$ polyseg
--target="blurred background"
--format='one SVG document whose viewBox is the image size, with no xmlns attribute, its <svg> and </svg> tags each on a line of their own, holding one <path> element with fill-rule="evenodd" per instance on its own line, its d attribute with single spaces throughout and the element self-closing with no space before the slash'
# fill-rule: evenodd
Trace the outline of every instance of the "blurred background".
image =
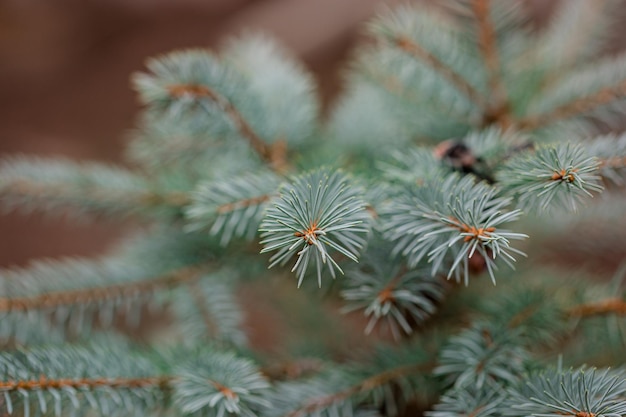
<svg viewBox="0 0 626 417">
<path fill-rule="evenodd" d="M 0 155 L 23 153 L 45 156 L 66 156 L 73 159 L 120 162 L 128 133 L 140 108 L 130 87 L 129 78 L 132 73 L 143 69 L 146 58 L 178 48 L 193 47 L 217 47 L 230 36 L 249 30 L 269 32 L 297 54 L 315 75 L 325 107 L 341 89 L 342 72 L 361 33 L 362 23 L 387 6 L 400 0 L 21 0 L 1 0 L 0 5 Z M 94 255 L 105 249 L 126 226 L 114 223 L 98 224 L 77 224 L 73 221 L 62 222 L 39 215 L 10 214 L 0 216 L 0 266 L 23 266 L 30 258 L 66 255 Z M 527 5 L 541 25 L 557 1 L 526 0 Z"/>
</svg>

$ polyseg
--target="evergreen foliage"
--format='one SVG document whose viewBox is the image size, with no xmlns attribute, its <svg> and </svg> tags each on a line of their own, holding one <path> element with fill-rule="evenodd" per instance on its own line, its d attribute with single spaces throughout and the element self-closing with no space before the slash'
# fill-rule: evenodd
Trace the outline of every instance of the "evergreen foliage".
<svg viewBox="0 0 626 417">
<path fill-rule="evenodd" d="M 0 415 L 49 415 L 189 415 L 225 417 L 385 416 L 626 416 L 626 301 L 623 284 L 626 268 L 618 269 L 610 283 L 602 273 L 585 271 L 584 263 L 609 256 L 618 265 L 624 256 L 623 184 L 626 177 L 626 137 L 620 130 L 626 115 L 626 55 L 604 51 L 617 20 L 617 1 L 563 0 L 544 28 L 534 28 L 522 1 L 442 0 L 429 5 L 401 6 L 380 15 L 367 27 L 370 41 L 358 48 L 346 79 L 347 89 L 324 119 L 311 73 L 269 37 L 253 34 L 230 41 L 219 54 L 201 49 L 174 52 L 149 61 L 147 72 L 133 76 L 144 109 L 127 152 L 135 168 L 18 156 L 0 162 L 0 201 L 5 208 L 61 214 L 68 220 L 137 219 L 144 227 L 100 259 L 45 260 L 0 272 Z M 274 345 L 270 351 L 256 348 L 254 315 L 271 302 L 277 308 L 263 324 Z M 281 340 L 277 328 L 296 335 L 298 342 Z"/>
</svg>

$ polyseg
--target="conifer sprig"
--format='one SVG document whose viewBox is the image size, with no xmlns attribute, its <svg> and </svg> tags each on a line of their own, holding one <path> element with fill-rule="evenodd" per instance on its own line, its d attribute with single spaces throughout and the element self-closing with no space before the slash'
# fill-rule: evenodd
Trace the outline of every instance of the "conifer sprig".
<svg viewBox="0 0 626 417">
<path fill-rule="evenodd" d="M 164 388 L 171 382 L 171 378 L 162 374 L 156 366 L 148 360 L 125 349 L 112 349 L 100 347 L 82 348 L 66 346 L 49 347 L 0 353 L 0 392 L 4 403 L 2 409 L 10 414 L 19 413 L 25 417 L 49 413 L 58 417 L 68 410 L 76 411 L 91 409 L 102 415 L 135 415 L 139 410 L 152 411 L 163 408 L 165 404 Z"/>
<path fill-rule="evenodd" d="M 337 370 L 323 372 L 319 375 L 305 380 L 278 384 L 272 403 L 277 406 L 267 414 L 271 417 L 291 417 L 334 416 L 338 415 L 347 416 L 356 415 L 356 411 L 361 407 L 380 407 L 384 401 L 385 396 L 380 397 L 380 390 L 396 383 L 401 384 L 404 379 L 409 378 L 424 372 L 429 368 L 431 364 L 415 363 L 384 370 L 381 372 L 364 376 L 348 370 L 341 371 Z"/>
<path fill-rule="evenodd" d="M 298 258 L 292 270 L 296 272 L 299 287 L 309 266 L 316 268 L 318 284 L 321 287 L 322 269 L 326 264 L 332 277 L 336 277 L 336 271 L 343 272 L 337 261 L 330 256 L 330 250 L 335 251 L 357 263 L 359 253 L 366 243 L 370 217 L 366 210 L 366 206 L 360 195 L 358 188 L 352 186 L 343 173 L 320 169 L 295 178 L 292 184 L 284 186 L 281 190 L 281 196 L 274 206 L 269 208 L 265 218 L 260 227 L 263 247 L 262 253 L 277 251 L 270 259 L 270 268 L 276 265 L 284 265 L 296 254 Z"/>
<path fill-rule="evenodd" d="M 479 390 L 486 385 L 501 383 L 515 383 L 524 373 L 526 362 L 530 359 L 529 355 L 519 343 L 515 331 L 500 327 L 487 322 L 478 322 L 458 335 L 451 338 L 449 342 L 441 351 L 438 365 L 433 373 L 443 376 L 447 384 L 452 385 L 456 388 L 465 387 L 473 387 Z"/>
<path fill-rule="evenodd" d="M 478 389 L 474 386 L 467 386 L 460 388 L 453 388 L 447 392 L 440 398 L 438 403 L 433 407 L 433 411 L 428 411 L 424 414 L 429 417 L 456 417 L 467 416 L 478 417 L 501 416 L 506 407 L 505 402 L 506 396 L 503 388 L 495 385 Z"/>
<path fill-rule="evenodd" d="M 156 214 L 166 210 L 176 211 L 189 202 L 189 198 L 185 193 L 159 189 L 138 174 L 123 168 L 97 163 L 77 163 L 62 159 L 47 159 L 28 157 L 15 157 L 10 159 L 6 159 L 0 163 L 0 203 L 9 209 L 18 208 L 27 211 L 41 210 L 51 213 L 64 214 L 68 213 L 89 218 L 97 217 L 118 218 L 135 214 Z"/>
<path fill-rule="evenodd" d="M 193 414 L 201 411 L 204 415 L 220 417 L 229 416 L 256 417 L 261 410 L 271 405 L 266 398 L 269 393 L 270 384 L 262 375 L 252 361 L 238 357 L 231 353 L 224 353 L 207 350 L 203 352 L 196 352 L 191 359 L 175 368 L 176 378 L 172 385 L 174 389 L 173 396 L 175 406 L 185 414 Z"/>
<path fill-rule="evenodd" d="M 461 178 L 455 174 L 433 180 L 412 188 L 392 202 L 383 214 L 383 224 L 385 238 L 396 243 L 394 251 L 406 256 L 410 267 L 415 267 L 425 258 L 432 265 L 430 274 L 434 276 L 447 270 L 448 278 L 454 275 L 458 281 L 469 282 L 469 260 L 475 256 L 482 257 L 492 280 L 495 284 L 496 257 L 500 257 L 506 264 L 513 268 L 514 256 L 510 253 L 524 255 L 518 250 L 510 247 L 510 240 L 526 239 L 526 235 L 499 228 L 504 224 L 518 219 L 522 213 L 518 210 L 504 211 L 512 203 L 510 198 L 498 197 L 495 189 L 483 183 L 475 183 L 474 179 L 468 176 Z"/>
<path fill-rule="evenodd" d="M 124 322 L 132 329 L 147 321 L 146 310 L 166 312 L 171 306 L 185 324 L 180 326 L 188 340 L 211 339 L 241 344 L 245 341 L 239 328 L 241 317 L 238 304 L 233 295 L 233 290 L 225 283 L 232 282 L 235 275 L 232 270 L 216 270 L 211 264 L 206 237 L 161 229 L 154 233 L 128 240 L 112 253 L 99 259 L 70 259 L 36 262 L 24 268 L 0 270 L 0 341 L 5 345 L 16 343 L 23 345 L 37 344 L 49 336 L 51 341 L 82 340 L 96 331 L 112 331 Z M 212 284 L 216 289 L 212 292 L 193 290 L 193 297 L 181 296 L 197 284 L 201 288 Z M 211 327 L 198 325 L 203 321 L 211 321 Z"/>
<path fill-rule="evenodd" d="M 520 417 L 530 415 L 561 416 L 582 416 L 586 417 L 597 416 L 623 416 L 626 412 L 626 380 L 623 370 L 612 371 L 607 369 L 573 369 L 567 370 L 553 369 L 538 373 L 521 383 L 517 389 L 513 391 L 509 404 L 510 408 L 507 415 Z"/>
<path fill-rule="evenodd" d="M 409 335 L 413 332 L 413 328 L 423 322 L 434 313 L 436 306 L 444 297 L 445 289 L 440 280 L 431 276 L 427 270 L 409 270 L 399 263 L 392 268 L 385 269 L 382 262 L 376 262 L 380 257 L 371 258 L 372 254 L 367 254 L 367 263 L 362 267 L 348 272 L 346 288 L 341 293 L 347 304 L 343 311 L 348 312 L 362 309 L 364 314 L 369 320 L 364 333 L 369 334 L 380 321 L 385 320 L 395 338 L 399 339 L 402 333 Z"/>
<path fill-rule="evenodd" d="M 508 229 L 528 208 L 553 223 L 574 217 L 559 214 L 602 190 L 602 181 L 623 185 L 626 172 L 625 135 L 594 137 L 596 131 L 616 126 L 626 112 L 626 54 L 603 55 L 608 36 L 614 31 L 615 1 L 568 0 L 560 3 L 550 22 L 536 30 L 520 1 L 442 0 L 436 5 L 403 6 L 376 19 L 369 27 L 372 40 L 357 53 L 344 96 L 323 125 L 313 79 L 295 59 L 267 37 L 249 34 L 226 44 L 219 54 L 197 48 L 155 58 L 135 80 L 144 108 L 129 156 L 142 167 L 137 172 L 114 166 L 19 158 L 0 164 L 0 199 L 8 207 L 122 217 L 138 213 L 155 223 L 147 239 L 129 242 L 120 252 L 103 259 L 40 263 L 28 268 L 0 272 L 0 339 L 10 347 L 0 353 L 0 413 L 19 415 L 205 415 L 215 417 L 349 417 L 410 415 L 414 406 L 433 409 L 429 417 L 547 416 L 618 417 L 626 416 L 626 371 L 544 368 L 542 358 L 562 351 L 569 362 L 603 360 L 623 361 L 625 303 L 619 282 L 598 287 L 568 279 L 566 286 L 539 268 L 513 277 L 520 286 L 497 288 L 472 276 L 486 270 L 494 284 L 500 261 L 512 268 L 521 252 L 512 243 L 528 236 Z M 312 314 L 306 319 L 329 332 L 306 339 L 305 355 L 272 339 L 271 351 L 294 356 L 295 367 L 278 371 L 280 382 L 270 383 L 267 372 L 232 351 L 245 347 L 246 335 L 239 324 L 257 306 L 241 309 L 233 282 L 271 278 L 249 255 L 250 242 L 223 248 L 236 238 L 255 238 L 257 231 L 271 267 L 290 264 L 300 286 L 312 269 L 319 286 L 325 273 L 334 277 L 348 263 L 347 279 L 326 294 L 325 314 L 343 296 L 347 310 L 360 310 L 366 333 L 382 322 L 389 325 L 397 343 L 375 349 L 365 341 L 365 358 L 335 345 L 330 339 L 362 342 L 324 314 Z M 566 258 L 575 254 L 622 256 L 621 199 L 606 199 L 613 220 L 594 212 L 587 229 L 569 222 L 571 241 L 565 251 L 562 238 L 554 239 Z M 60 344 L 117 331 L 120 317 L 135 325 L 155 308 L 182 321 L 145 338 L 155 342 L 148 352 L 132 351 L 123 339 L 110 339 L 112 348 Z M 316 169 L 318 162 L 346 166 L 357 178 L 329 169 Z M 280 309 L 302 303 L 283 304 L 284 291 L 271 292 Z M 389 153 L 396 158 L 378 171 L 371 168 Z M 43 344 L 40 348 L 12 350 L 15 344 Z M 447 283 L 442 277 L 466 283 L 470 289 Z M 424 323 L 438 308 L 437 324 Z"/>
<path fill-rule="evenodd" d="M 209 233 L 213 235 L 221 235 L 220 243 L 225 246 L 234 237 L 244 237 L 251 240 L 258 231 L 259 225 L 271 200 L 273 199 L 280 183 L 280 178 L 272 173 L 262 172 L 264 173 L 246 174 L 237 177 L 220 180 L 214 179 L 206 183 L 201 183 L 192 195 L 192 202 L 185 211 L 186 217 L 188 219 L 187 230 L 200 230 L 204 228 L 210 228 Z"/>
<path fill-rule="evenodd" d="M 587 156 L 581 146 L 567 144 L 554 146 L 542 146 L 533 153 L 523 153 L 512 159 L 502 167 L 497 176 L 505 190 L 518 198 L 519 205 L 525 209 L 532 209 L 544 211 L 551 209 L 560 210 L 565 209 L 576 210 L 579 203 L 584 197 L 592 197 L 594 193 L 602 192 L 603 188 L 600 184 L 600 178 L 597 173 L 600 162 L 597 158 Z"/>
</svg>

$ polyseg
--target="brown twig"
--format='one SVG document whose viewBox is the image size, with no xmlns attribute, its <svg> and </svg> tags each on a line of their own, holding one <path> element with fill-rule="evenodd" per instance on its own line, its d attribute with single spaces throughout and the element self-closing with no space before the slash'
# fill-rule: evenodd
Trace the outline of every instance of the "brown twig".
<svg viewBox="0 0 626 417">
<path fill-rule="evenodd" d="M 621 98 L 626 97 L 626 80 L 624 80 L 614 86 L 604 88 L 594 94 L 583 97 L 557 107 L 549 112 L 542 114 L 528 116 L 518 121 L 517 124 L 518 128 L 525 130 L 533 130 L 557 121 L 570 118 L 590 111 L 596 108 Z"/>
<path fill-rule="evenodd" d="M 34 309 L 54 308 L 59 306 L 92 303 L 109 299 L 131 297 L 144 293 L 150 293 L 158 290 L 192 282 L 198 279 L 201 269 L 196 267 L 190 267 L 175 271 L 162 277 L 124 284 L 112 285 L 104 287 L 52 292 L 30 297 L 0 298 L 0 311 L 28 311 Z"/>
<path fill-rule="evenodd" d="M 390 302 L 395 302 L 395 298 L 393 292 L 396 288 L 403 276 L 408 270 L 407 266 L 404 263 L 401 268 L 397 274 L 388 282 L 378 294 L 377 298 L 381 303 Z"/>
<path fill-rule="evenodd" d="M 263 203 L 271 199 L 272 195 L 267 194 L 259 196 L 241 200 L 231 203 L 224 204 L 220 206 L 216 209 L 217 214 L 222 214 L 229 213 L 238 209 L 246 208 L 254 205 L 258 205 Z"/>
<path fill-rule="evenodd" d="M 48 378 L 42 375 L 39 379 L 11 381 L 0 381 L 0 388 L 4 391 L 13 391 L 22 390 L 27 391 L 36 390 L 59 389 L 69 388 L 82 389 L 94 389 L 103 387 L 112 388 L 143 388 L 152 386 L 162 389 L 168 389 L 176 377 L 168 376 L 150 377 L 128 378 L 78 378 L 74 379 L 70 378 Z"/>
<path fill-rule="evenodd" d="M 610 314 L 626 315 L 626 301 L 619 298 L 611 298 L 597 302 L 579 305 L 567 310 L 566 315 L 572 317 L 586 317 Z"/>
<path fill-rule="evenodd" d="M 487 109 L 487 100 L 470 84 L 460 75 L 430 52 L 411 39 L 405 36 L 397 36 L 390 39 L 391 43 L 418 60 L 424 62 L 453 84 L 457 90 L 467 96 L 470 100 L 483 109 Z"/>
<path fill-rule="evenodd" d="M 272 364 L 263 368 L 261 371 L 266 377 L 272 380 L 284 380 L 300 378 L 305 375 L 318 372 L 324 367 L 324 362 L 317 358 L 298 358 L 300 359 L 290 360 Z"/>
<path fill-rule="evenodd" d="M 409 365 L 392 369 L 378 374 L 364 380 L 360 383 L 340 392 L 308 400 L 304 405 L 288 414 L 284 417 L 299 417 L 316 411 L 322 408 L 327 407 L 337 402 L 342 401 L 360 392 L 372 390 L 377 387 L 392 381 L 400 377 L 409 375 L 429 369 L 433 366 L 431 363 L 421 364 Z"/>
<path fill-rule="evenodd" d="M 516 314 L 509 320 L 508 324 L 508 328 L 513 329 L 519 326 L 532 316 L 538 309 L 539 306 L 535 304 L 536 305 L 530 305 L 526 307 Z"/>
<path fill-rule="evenodd" d="M 617 157 L 612 157 L 604 159 L 601 159 L 599 164 L 599 168 L 622 168 L 626 167 L 626 156 L 619 156 Z"/>
<path fill-rule="evenodd" d="M 168 86 L 169 93 L 172 97 L 179 98 L 185 96 L 201 97 L 210 99 L 221 107 L 234 123 L 239 132 L 249 143 L 256 153 L 278 171 L 283 171 L 285 167 L 286 142 L 281 140 L 276 141 L 273 147 L 261 139 L 233 104 L 226 98 L 207 86 L 202 85 L 176 84 Z"/>
</svg>

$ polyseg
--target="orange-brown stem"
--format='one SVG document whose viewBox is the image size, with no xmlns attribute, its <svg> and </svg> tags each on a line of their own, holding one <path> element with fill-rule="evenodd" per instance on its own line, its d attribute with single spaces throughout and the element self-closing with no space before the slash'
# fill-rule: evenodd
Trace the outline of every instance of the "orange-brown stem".
<svg viewBox="0 0 626 417">
<path fill-rule="evenodd" d="M 515 328 L 523 323 L 534 314 L 537 310 L 538 306 L 536 305 L 530 305 L 512 317 L 508 324 L 509 329 Z"/>
<path fill-rule="evenodd" d="M 221 384 L 215 381 L 209 381 L 212 385 L 226 397 L 229 399 L 236 399 L 238 396 L 233 390 L 228 387 Z"/>
<path fill-rule="evenodd" d="M 200 269 L 191 267 L 178 270 L 162 277 L 125 284 L 112 285 L 105 287 L 53 292 L 30 297 L 0 298 L 0 311 L 26 311 L 36 309 L 52 308 L 65 305 L 87 304 L 114 298 L 125 298 L 145 293 L 150 293 L 165 288 L 169 288 L 191 282 L 199 278 Z"/>
<path fill-rule="evenodd" d="M 561 170 L 557 172 L 555 171 L 551 177 L 550 179 L 554 181 L 566 181 L 570 183 L 574 182 L 575 180 L 575 176 L 571 173 L 567 174 L 567 172 L 565 169 L 561 169 Z M 571 172 L 576 172 L 577 170 L 575 169 Z"/>
<path fill-rule="evenodd" d="M 152 386 L 162 389 L 167 389 L 176 378 L 169 376 L 129 378 L 78 378 L 74 379 L 68 378 L 48 378 L 42 375 L 39 379 L 11 381 L 0 381 L 0 388 L 4 391 L 10 391 L 23 390 L 27 391 L 34 390 L 59 389 L 69 388 L 82 389 L 94 389 L 103 387 L 114 388 L 143 388 Z"/>
<path fill-rule="evenodd" d="M 258 205 L 263 203 L 269 200 L 272 196 L 267 194 L 259 196 L 241 200 L 236 202 L 225 204 L 218 207 L 216 211 L 218 214 L 222 214 L 231 212 L 240 209 L 249 207 L 254 205 Z"/>
<path fill-rule="evenodd" d="M 453 222 L 457 224 L 451 226 L 459 230 L 463 233 L 467 233 L 472 234 L 464 237 L 464 242 L 468 242 L 475 239 L 479 239 L 481 237 L 490 237 L 491 234 L 496 231 L 496 227 L 478 228 L 471 226 L 467 225 L 461 222 L 457 219 L 453 217 L 448 218 Z"/>
<path fill-rule="evenodd" d="M 600 160 L 599 168 L 600 167 L 601 168 L 605 167 L 612 168 L 621 168 L 626 167 L 626 156 L 622 156 L 624 157 L 612 157 Z"/>
<path fill-rule="evenodd" d="M 400 281 L 402 277 L 407 271 L 406 265 L 403 265 L 399 272 L 395 275 L 379 293 L 377 298 L 379 299 L 381 303 L 389 302 L 393 302 L 395 299 L 393 292 Z"/>
<path fill-rule="evenodd" d="M 583 304 L 572 308 L 567 311 L 567 315 L 573 317 L 586 317 L 611 314 L 626 315 L 626 301 L 619 298 L 611 298 L 594 303 Z"/>
<path fill-rule="evenodd" d="M 324 367 L 324 362 L 316 358 L 302 358 L 298 359 L 272 364 L 262 369 L 261 372 L 268 378 L 273 380 L 294 379 L 299 378 L 305 375 L 318 372 Z"/>
<path fill-rule="evenodd" d="M 302 237 L 308 245 L 313 245 L 315 240 L 317 239 L 316 231 L 318 231 L 317 222 L 312 222 L 307 229 L 299 232 L 294 232 L 294 236 L 298 237 Z"/>
</svg>

